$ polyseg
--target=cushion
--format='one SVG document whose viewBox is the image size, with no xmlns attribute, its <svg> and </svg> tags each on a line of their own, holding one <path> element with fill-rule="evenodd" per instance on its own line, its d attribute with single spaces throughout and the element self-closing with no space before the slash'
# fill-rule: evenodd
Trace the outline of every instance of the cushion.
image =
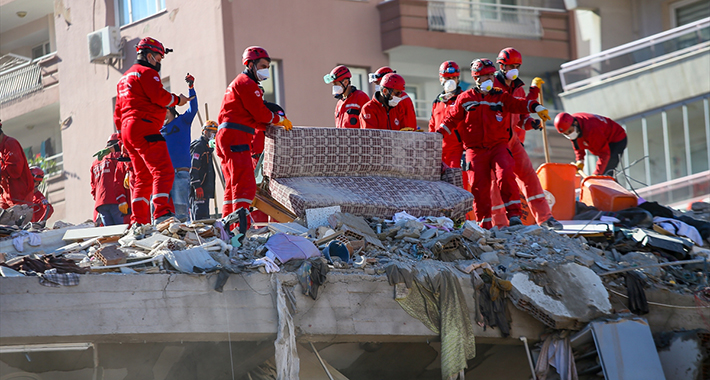
<svg viewBox="0 0 710 380">
<path fill-rule="evenodd" d="M 384 177 L 299 177 L 295 178 L 285 178 L 271 179 L 269 185 L 272 197 L 300 217 L 304 217 L 306 209 L 340 205 L 342 211 L 360 216 L 390 218 L 397 212 L 405 211 L 414 216 L 445 216 L 455 219 L 463 218 L 472 208 L 473 195 L 465 190 L 442 181 L 429 181 Z"/>
<path fill-rule="evenodd" d="M 304 177 L 346 177 L 377 176 L 435 181 L 440 179 L 442 136 L 436 133 L 408 132 L 362 129 L 345 129 L 310 127 L 295 127 L 289 132 L 280 127 L 269 126 L 266 131 L 266 137 L 264 153 L 264 175 L 273 178 Z"/>
</svg>

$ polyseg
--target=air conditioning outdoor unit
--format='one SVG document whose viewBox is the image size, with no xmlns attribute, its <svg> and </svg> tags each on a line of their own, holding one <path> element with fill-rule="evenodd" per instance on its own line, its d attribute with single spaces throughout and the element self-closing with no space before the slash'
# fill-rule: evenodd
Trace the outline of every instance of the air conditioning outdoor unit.
<svg viewBox="0 0 710 380">
<path fill-rule="evenodd" d="M 119 28 L 114 26 L 108 26 L 106 27 L 91 33 L 87 35 L 88 41 L 90 63 L 104 63 L 111 58 L 119 58 L 123 56 L 120 50 L 120 42 L 121 40 Z"/>
</svg>

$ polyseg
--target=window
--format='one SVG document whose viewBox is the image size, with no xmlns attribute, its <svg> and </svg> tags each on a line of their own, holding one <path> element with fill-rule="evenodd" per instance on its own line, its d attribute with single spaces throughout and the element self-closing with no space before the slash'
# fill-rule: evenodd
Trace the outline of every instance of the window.
<svg viewBox="0 0 710 380">
<path fill-rule="evenodd" d="M 126 25 L 148 17 L 157 13 L 165 9 L 165 0 L 116 0 L 117 4 L 117 11 L 119 18 L 119 26 Z"/>
<path fill-rule="evenodd" d="M 363 91 L 369 95 L 367 96 L 371 96 L 370 92 L 370 88 L 368 80 L 368 70 L 364 68 L 352 67 L 347 67 L 350 69 L 352 76 L 351 80 L 352 84 L 358 89 Z"/>
<path fill-rule="evenodd" d="M 46 42 L 42 44 L 37 46 L 32 49 L 32 59 L 35 59 L 41 57 L 50 53 L 50 46 L 49 42 Z"/>
<path fill-rule="evenodd" d="M 517 10 L 505 6 L 516 6 L 516 0 L 481 0 L 480 3 L 485 5 L 480 6 L 482 18 L 489 20 L 495 20 L 513 22 L 517 22 Z"/>
<path fill-rule="evenodd" d="M 285 108 L 285 106 L 281 103 L 282 99 L 282 89 L 281 72 L 280 68 L 281 64 L 281 61 L 272 59 L 270 63 L 270 79 L 260 82 L 260 86 L 264 89 L 264 100 L 273 103 L 277 104 Z"/>
<path fill-rule="evenodd" d="M 670 5 L 671 21 L 671 26 L 676 27 L 691 23 L 710 16 L 710 7 L 707 2 L 707 0 L 682 0 L 684 1 L 679 1 Z"/>
</svg>

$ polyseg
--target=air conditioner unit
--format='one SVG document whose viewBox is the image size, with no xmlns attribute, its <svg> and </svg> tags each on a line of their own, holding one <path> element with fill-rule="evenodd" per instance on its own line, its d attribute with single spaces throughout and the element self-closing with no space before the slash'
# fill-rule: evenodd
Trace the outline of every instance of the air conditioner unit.
<svg viewBox="0 0 710 380">
<path fill-rule="evenodd" d="M 114 26 L 108 26 L 106 27 L 91 33 L 87 35 L 88 41 L 90 63 L 102 63 L 111 58 L 119 58 L 123 56 L 120 50 L 120 44 L 121 40 L 119 28 Z"/>
</svg>

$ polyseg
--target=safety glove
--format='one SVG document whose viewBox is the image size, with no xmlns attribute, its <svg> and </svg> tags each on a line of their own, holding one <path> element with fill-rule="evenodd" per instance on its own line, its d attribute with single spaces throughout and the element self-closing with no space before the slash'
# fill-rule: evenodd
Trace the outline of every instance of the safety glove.
<svg viewBox="0 0 710 380">
<path fill-rule="evenodd" d="M 128 204 L 125 202 L 123 202 L 118 205 L 119 212 L 120 211 L 123 215 L 127 215 L 128 213 Z"/>
<path fill-rule="evenodd" d="M 571 163 L 576 166 L 578 171 L 583 171 L 584 167 L 585 166 L 583 161 L 578 161 Z"/>
<path fill-rule="evenodd" d="M 274 125 L 276 125 L 283 126 L 285 130 L 290 131 L 292 130 L 293 126 L 292 122 L 286 117 L 285 116 L 281 116 L 281 120 Z"/>
<path fill-rule="evenodd" d="M 541 88 L 541 86 L 545 83 L 543 79 L 539 77 L 536 77 L 532 80 L 531 87 L 536 87 Z"/>
<path fill-rule="evenodd" d="M 194 80 L 195 80 L 194 76 L 193 76 L 188 73 L 185 78 L 185 80 L 188 84 L 190 89 L 191 88 L 194 86 Z"/>
<path fill-rule="evenodd" d="M 111 153 L 111 149 L 112 148 L 108 147 L 101 150 L 100 150 L 93 155 L 93 157 L 98 157 L 96 158 L 100 161 L 107 155 Z"/>
<path fill-rule="evenodd" d="M 551 120 L 549 113 L 547 109 L 541 105 L 538 105 L 535 109 L 535 111 L 542 121 L 543 123 L 548 121 Z"/>
</svg>

